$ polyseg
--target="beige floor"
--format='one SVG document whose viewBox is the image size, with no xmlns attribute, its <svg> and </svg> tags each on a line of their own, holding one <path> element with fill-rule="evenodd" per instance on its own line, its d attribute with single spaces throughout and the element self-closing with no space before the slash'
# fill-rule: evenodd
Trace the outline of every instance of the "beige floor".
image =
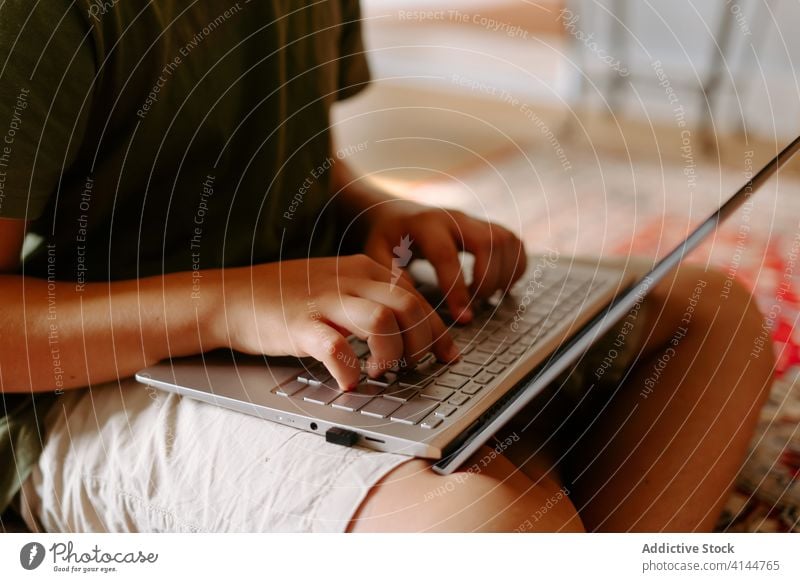
<svg viewBox="0 0 800 582">
<path fill-rule="evenodd" d="M 356 168 L 402 196 L 441 206 L 458 208 L 504 224 L 520 233 L 533 250 L 549 247 L 576 254 L 619 254 L 643 231 L 656 231 L 657 237 L 648 241 L 654 251 L 664 250 L 679 241 L 695 223 L 709 214 L 775 151 L 776 144 L 747 144 L 738 136 L 727 136 L 712 148 L 705 148 L 697 135 L 692 141 L 692 159 L 681 158 L 680 134 L 675 127 L 654 127 L 637 122 L 531 104 L 526 110 L 474 95 L 382 81 L 335 111 L 339 144 L 366 144 L 363 150 L 348 158 Z M 757 199 L 757 207 L 749 218 L 764 236 L 792 230 L 800 210 L 800 197 L 792 195 L 800 165 L 796 160 L 778 183 L 774 180 Z M 561 146 L 570 165 L 568 171 L 554 149 Z M 739 224 L 734 220 L 724 227 L 727 234 L 735 233 Z"/>
</svg>

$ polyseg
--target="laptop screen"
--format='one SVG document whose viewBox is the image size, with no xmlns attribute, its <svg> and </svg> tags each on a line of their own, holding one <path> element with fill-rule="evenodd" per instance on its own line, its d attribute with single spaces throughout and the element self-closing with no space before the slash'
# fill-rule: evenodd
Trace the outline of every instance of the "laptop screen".
<svg viewBox="0 0 800 582">
<path fill-rule="evenodd" d="M 653 285 L 662 279 L 682 261 L 688 253 L 695 249 L 716 230 L 720 223 L 729 217 L 739 208 L 800 149 L 800 135 L 790 143 L 694 229 L 678 244 L 654 265 L 653 269 L 627 289 L 615 297 L 607 307 L 553 354 L 546 364 L 533 371 L 530 377 L 502 398 L 450 446 L 443 458 L 434 465 L 434 470 L 441 474 L 448 474 L 455 470 L 486 442 L 523 407 L 530 402 L 543 387 L 553 381 L 579 359 L 593 343 L 625 316 L 649 292 Z"/>
</svg>

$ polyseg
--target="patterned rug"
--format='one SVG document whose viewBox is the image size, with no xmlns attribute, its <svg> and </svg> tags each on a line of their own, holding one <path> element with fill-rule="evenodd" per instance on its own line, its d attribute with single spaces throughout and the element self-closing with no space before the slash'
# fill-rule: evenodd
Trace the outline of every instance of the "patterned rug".
<svg viewBox="0 0 800 582">
<path fill-rule="evenodd" d="M 629 254 L 655 257 L 664 255 L 756 169 L 745 155 L 740 168 L 722 167 L 692 159 L 669 163 L 649 160 L 633 162 L 618 156 L 590 151 L 569 152 L 569 168 L 544 144 L 533 144 L 523 155 L 503 153 L 457 173 L 452 179 L 418 184 L 407 196 L 459 208 L 521 229 L 532 252 L 555 248 L 563 254 L 617 256 Z M 748 456 L 717 529 L 736 532 L 769 531 L 800 531 L 800 333 L 796 332 L 800 301 L 800 181 L 782 175 L 767 184 L 701 248 L 687 259 L 732 273 L 753 291 L 763 312 L 771 314 L 773 347 L 778 363 L 775 381 Z"/>
</svg>

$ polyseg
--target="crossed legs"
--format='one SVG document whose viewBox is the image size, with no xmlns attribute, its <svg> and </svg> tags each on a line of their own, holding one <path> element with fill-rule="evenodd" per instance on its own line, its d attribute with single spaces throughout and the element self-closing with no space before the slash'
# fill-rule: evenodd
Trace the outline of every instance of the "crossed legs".
<svg viewBox="0 0 800 582">
<path fill-rule="evenodd" d="M 483 450 L 469 464 L 483 468 L 474 474 L 457 473 L 446 477 L 436 476 L 425 461 L 415 460 L 394 469 L 372 490 L 351 523 L 351 531 L 708 531 L 713 527 L 741 465 L 771 381 L 773 362 L 768 349 L 752 357 L 753 346 L 764 333 L 762 318 L 748 292 L 717 273 L 684 264 L 646 297 L 637 325 L 647 325 L 634 365 L 623 381 L 608 394 L 587 395 L 574 416 L 582 422 L 572 423 L 568 438 L 555 439 L 537 430 L 516 430 L 521 439 L 487 464 L 481 461 L 490 451 Z"/>
</svg>

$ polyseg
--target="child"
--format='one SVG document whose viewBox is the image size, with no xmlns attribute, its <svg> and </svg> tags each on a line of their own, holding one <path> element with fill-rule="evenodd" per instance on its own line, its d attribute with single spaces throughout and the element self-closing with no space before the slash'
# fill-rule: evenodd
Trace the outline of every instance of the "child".
<svg viewBox="0 0 800 582">
<path fill-rule="evenodd" d="M 356 2 L 328 1 L 301 7 L 254 2 L 211 8 L 209 3 L 51 2 L 36 4 L 7 0 L 0 9 L 0 42 L 7 57 L 0 75 L 0 119 L 5 135 L 0 196 L 0 380 L 5 399 L 5 421 L 0 427 L 3 508 L 12 500 L 30 527 L 54 531 L 255 531 L 709 529 L 743 457 L 771 372 L 769 358 L 747 362 L 748 346 L 759 333 L 760 318 L 748 293 L 735 286 L 719 315 L 722 276 L 684 267 L 647 298 L 614 388 L 548 415 L 558 426 L 509 426 L 513 445 L 476 473 L 437 477 L 423 460 L 327 444 L 317 436 L 146 388 L 130 378 L 137 370 L 163 359 L 224 347 L 255 354 L 311 356 L 323 362 L 343 389 L 358 381 L 357 361 L 345 338 L 352 333 L 368 339 L 372 373 L 432 351 L 441 361 L 459 358 L 445 324 L 392 263 L 393 249 L 405 236 L 434 267 L 449 309 L 459 323 L 471 320 L 473 302 L 511 285 L 526 269 L 521 241 L 506 229 L 465 215 L 396 199 L 358 180 L 332 153 L 328 114 L 332 104 L 361 90 L 368 82 Z M 654 363 L 670 340 L 698 279 L 706 284 L 689 331 L 648 399 L 639 395 Z M 456 256 L 461 249 L 475 255 L 474 284 L 467 288 Z M 566 417 L 586 421 L 560 427 Z"/>
</svg>

